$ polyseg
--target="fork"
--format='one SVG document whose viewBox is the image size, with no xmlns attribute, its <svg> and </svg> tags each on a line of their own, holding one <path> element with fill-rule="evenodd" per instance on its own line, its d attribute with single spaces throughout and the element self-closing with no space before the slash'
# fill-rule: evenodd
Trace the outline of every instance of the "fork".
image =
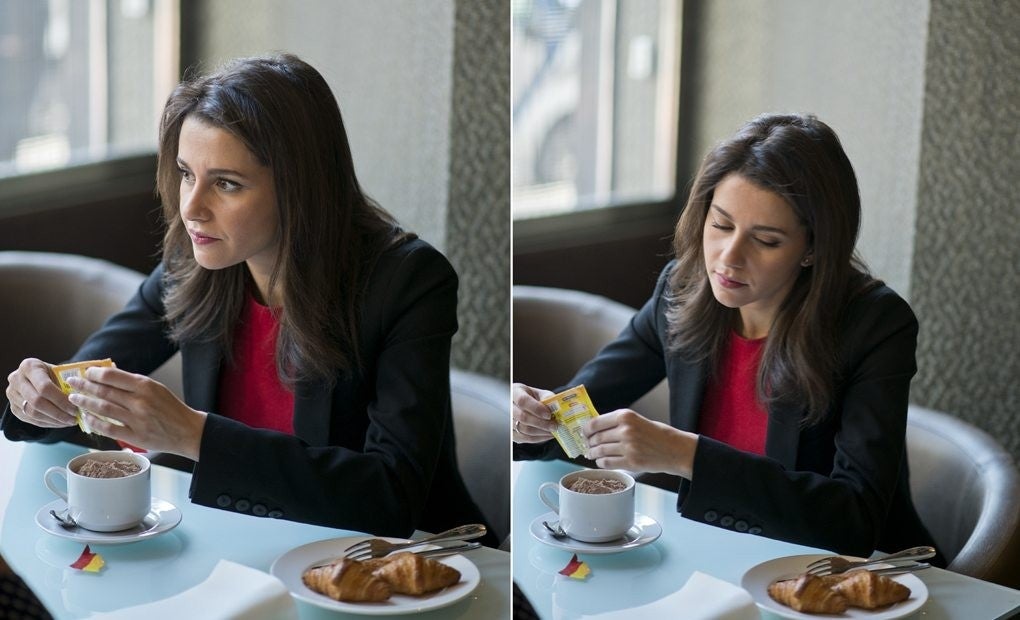
<svg viewBox="0 0 1020 620">
<path fill-rule="evenodd" d="M 935 548 L 928 546 L 921 546 L 908 549 L 878 558 L 861 561 L 852 561 L 839 556 L 833 556 L 821 559 L 811 563 L 807 567 L 807 573 L 818 576 L 844 573 L 849 570 L 877 564 L 893 563 L 923 560 L 935 556 Z"/>
<path fill-rule="evenodd" d="M 438 534 L 418 540 L 405 543 L 394 543 L 378 538 L 368 539 L 354 544 L 345 549 L 345 558 L 360 560 L 385 556 L 394 551 L 440 541 L 469 540 L 483 536 L 487 531 L 486 526 L 479 524 L 471 524 L 456 527 Z"/>
<path fill-rule="evenodd" d="M 463 544 L 410 552 L 422 557 L 431 558 L 437 558 L 460 554 L 478 549 L 482 547 L 481 543 L 474 542 Z M 342 558 L 332 558 L 309 568 L 310 569 L 326 567 Z"/>
</svg>

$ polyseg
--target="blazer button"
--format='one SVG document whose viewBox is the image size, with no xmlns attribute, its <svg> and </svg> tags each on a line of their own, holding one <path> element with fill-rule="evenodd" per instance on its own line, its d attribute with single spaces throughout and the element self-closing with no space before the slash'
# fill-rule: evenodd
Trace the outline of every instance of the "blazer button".
<svg viewBox="0 0 1020 620">
<path fill-rule="evenodd" d="M 252 505 L 252 514 L 261 517 L 267 515 L 267 508 L 262 504 L 257 504 Z"/>
<path fill-rule="evenodd" d="M 762 532 L 762 528 L 758 526 L 753 526 L 748 529 L 748 533 L 754 535 L 760 535 Z"/>
<path fill-rule="evenodd" d="M 707 510 L 704 516 L 704 520 L 709 523 L 715 522 L 718 518 L 718 513 L 713 510 Z"/>
<path fill-rule="evenodd" d="M 275 519 L 283 517 L 283 512 L 280 510 L 272 510 L 267 513 L 268 518 L 273 518 Z"/>
<path fill-rule="evenodd" d="M 232 498 L 226 494 L 222 494 L 217 497 L 216 502 L 217 506 L 221 508 L 226 508 L 230 506 L 232 502 Z"/>
<path fill-rule="evenodd" d="M 728 528 L 732 526 L 734 522 L 734 518 L 730 515 L 724 515 L 719 522 L 720 526 Z"/>
<path fill-rule="evenodd" d="M 746 532 L 748 529 L 748 525 L 746 521 L 742 520 L 737 520 L 734 524 L 735 530 L 739 532 Z"/>
<path fill-rule="evenodd" d="M 239 512 L 247 512 L 251 506 L 250 502 L 245 499 L 239 499 L 235 504 L 235 509 Z"/>
</svg>

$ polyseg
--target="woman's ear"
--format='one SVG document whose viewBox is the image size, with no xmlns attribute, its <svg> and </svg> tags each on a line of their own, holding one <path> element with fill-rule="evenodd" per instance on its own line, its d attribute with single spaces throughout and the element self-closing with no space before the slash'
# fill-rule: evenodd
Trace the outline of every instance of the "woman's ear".
<svg viewBox="0 0 1020 620">
<path fill-rule="evenodd" d="M 807 267 L 813 264 L 813 253 L 809 251 L 803 258 L 800 263 L 802 267 Z"/>
</svg>

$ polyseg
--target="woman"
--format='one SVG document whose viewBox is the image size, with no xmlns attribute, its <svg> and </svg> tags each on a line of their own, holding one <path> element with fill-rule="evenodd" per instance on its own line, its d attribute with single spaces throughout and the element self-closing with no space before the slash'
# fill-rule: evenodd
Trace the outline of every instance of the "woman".
<svg viewBox="0 0 1020 620">
<path fill-rule="evenodd" d="M 126 308 L 84 343 L 73 359 L 113 358 L 117 368 L 92 368 L 74 387 L 82 394 L 65 397 L 50 379 L 49 363 L 28 358 L 10 375 L 3 429 L 10 439 L 54 441 L 72 435 L 76 405 L 117 421 L 122 427 L 92 416 L 91 426 L 102 436 L 149 450 L 174 453 L 195 461 L 190 497 L 198 504 L 378 534 L 406 536 L 416 528 L 431 531 L 482 520 L 459 475 L 455 459 L 449 388 L 450 341 L 456 329 L 457 278 L 446 258 L 426 243 L 405 232 L 361 191 L 336 99 L 317 70 L 292 55 L 239 59 L 213 75 L 181 83 L 168 99 L 161 122 L 157 188 L 163 202 L 166 228 L 161 261 Z M 182 356 L 185 402 L 146 375 L 179 350 Z"/>
<path fill-rule="evenodd" d="M 908 305 L 890 289 L 870 276 L 854 254 L 861 209 L 855 173 L 834 132 L 813 116 L 765 115 L 748 122 L 735 136 L 717 146 L 704 160 L 675 231 L 675 259 L 662 272 L 652 297 L 619 336 L 579 371 L 569 384 L 584 384 L 601 415 L 585 426 L 590 458 L 600 467 L 677 475 L 678 508 L 685 517 L 741 531 L 857 555 L 931 543 L 909 497 L 904 436 L 918 325 Z M 549 433 L 555 425 L 541 400 L 552 393 L 516 383 L 512 392 L 516 458 L 550 458 L 563 455 Z M 649 420 L 626 408 L 665 377 L 670 391 L 670 426 Z"/>
</svg>

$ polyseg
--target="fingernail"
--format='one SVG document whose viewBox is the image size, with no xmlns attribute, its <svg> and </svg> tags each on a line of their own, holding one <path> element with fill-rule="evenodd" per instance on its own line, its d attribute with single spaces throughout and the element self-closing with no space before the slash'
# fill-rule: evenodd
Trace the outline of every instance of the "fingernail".
<svg viewBox="0 0 1020 620">
<path fill-rule="evenodd" d="M 73 393 L 68 396 L 70 402 L 77 405 L 82 403 L 82 395 L 75 393 Z"/>
<path fill-rule="evenodd" d="M 82 379 L 76 376 L 66 378 L 67 383 L 73 387 L 81 387 L 82 383 Z"/>
</svg>

